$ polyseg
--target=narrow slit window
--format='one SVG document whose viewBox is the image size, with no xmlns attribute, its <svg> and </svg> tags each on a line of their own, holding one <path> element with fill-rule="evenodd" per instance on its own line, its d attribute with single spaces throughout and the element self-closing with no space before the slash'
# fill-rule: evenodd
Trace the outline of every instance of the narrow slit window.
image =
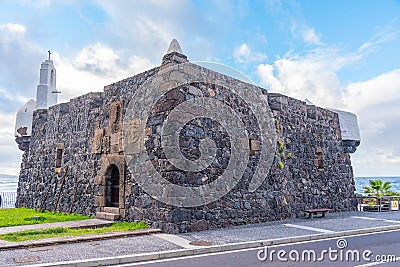
<svg viewBox="0 0 400 267">
<path fill-rule="evenodd" d="M 317 147 L 316 150 L 316 159 L 314 160 L 314 164 L 318 169 L 320 171 L 324 171 L 324 161 L 325 157 L 323 153 L 323 151 L 321 147 Z"/>
<path fill-rule="evenodd" d="M 64 148 L 64 144 L 60 143 L 61 144 L 57 144 L 55 156 L 55 170 L 56 172 L 60 172 L 63 164 Z"/>
<path fill-rule="evenodd" d="M 60 168 L 62 164 L 62 156 L 63 150 L 61 149 L 57 149 L 56 154 L 56 168 Z"/>
</svg>

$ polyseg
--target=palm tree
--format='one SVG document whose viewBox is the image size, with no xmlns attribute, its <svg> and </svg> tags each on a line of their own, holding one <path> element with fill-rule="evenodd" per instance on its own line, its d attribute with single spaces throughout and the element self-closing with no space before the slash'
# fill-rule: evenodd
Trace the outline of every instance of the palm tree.
<svg viewBox="0 0 400 267">
<path fill-rule="evenodd" d="M 390 190 L 391 186 L 391 182 L 387 181 L 383 183 L 381 180 L 377 179 L 378 180 L 369 180 L 369 182 L 370 186 L 364 186 L 364 193 L 377 197 L 376 202 L 378 206 L 378 211 L 381 211 L 382 206 L 381 201 L 382 197 L 385 196 L 392 196 L 397 195 L 396 193 Z"/>
<path fill-rule="evenodd" d="M 379 201 L 383 196 L 396 195 L 396 193 L 390 190 L 391 186 L 391 182 L 387 181 L 383 183 L 381 180 L 377 179 L 378 180 L 369 180 L 369 182 L 370 186 L 365 186 L 363 187 L 364 191 L 364 193 L 372 195 L 377 197 Z"/>
</svg>

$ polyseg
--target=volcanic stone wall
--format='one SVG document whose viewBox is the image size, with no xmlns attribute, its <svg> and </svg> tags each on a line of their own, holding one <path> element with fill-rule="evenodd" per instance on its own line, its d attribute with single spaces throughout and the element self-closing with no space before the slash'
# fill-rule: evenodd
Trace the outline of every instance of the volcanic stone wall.
<svg viewBox="0 0 400 267">
<path fill-rule="evenodd" d="M 109 107 L 112 102 L 126 98 L 130 99 L 138 86 L 139 86 L 156 72 L 156 68 L 107 86 L 103 92 L 91 93 L 72 99 L 68 102 L 53 106 L 48 109 L 35 110 L 33 119 L 32 136 L 29 148 L 23 155 L 19 179 L 16 206 L 52 210 L 56 209 L 61 211 L 72 212 L 88 215 L 95 215 L 96 210 L 94 202 L 99 190 L 94 181 L 101 167 L 100 164 L 101 154 L 92 153 L 92 143 L 95 130 L 108 125 Z M 57 146 L 62 146 L 62 157 L 61 168 L 56 168 Z M 65 173 L 65 169 L 68 165 L 68 169 Z"/>
<path fill-rule="evenodd" d="M 269 184 L 277 191 L 282 193 L 278 198 L 284 203 L 288 202 L 291 211 L 297 214 L 304 208 L 328 207 L 338 211 L 349 210 L 354 210 L 357 203 L 354 193 L 355 189 L 352 168 L 349 154 L 345 153 L 337 114 L 331 111 L 312 105 L 307 105 L 301 101 L 278 94 L 268 94 L 268 101 L 273 112 L 280 142 L 284 146 L 281 150 L 278 145 L 278 161 L 281 160 L 286 166 L 282 169 L 272 167 Z"/>
<path fill-rule="evenodd" d="M 273 164 L 268 175 L 259 188 L 253 192 L 248 191 L 249 181 L 260 158 L 256 148 L 247 155 L 249 162 L 241 180 L 223 197 L 206 205 L 195 207 L 178 207 L 162 203 L 146 193 L 135 180 L 123 161 L 124 155 L 121 133 L 122 122 L 128 103 L 137 89 L 157 72 L 157 68 L 107 86 L 103 93 L 91 93 L 73 99 L 69 102 L 51 107 L 47 110 L 37 110 L 34 114 L 31 143 L 22 160 L 16 206 L 23 207 L 40 208 L 93 215 L 104 205 L 100 197 L 105 191 L 101 178 L 107 163 L 119 159 L 123 177 L 120 190 L 122 219 L 130 221 L 144 220 L 153 226 L 171 233 L 193 231 L 244 224 L 284 219 L 301 215 L 303 209 L 326 207 L 338 211 L 356 210 L 356 203 L 353 175 L 349 154 L 345 153 L 337 113 L 279 94 L 267 94 L 264 89 L 258 88 L 260 94 L 268 103 L 273 114 L 277 141 Z M 196 186 L 214 181 L 225 169 L 230 159 L 231 144 L 228 134 L 217 121 L 205 118 L 193 120 L 182 129 L 179 144 L 183 155 L 192 161 L 200 157 L 199 140 L 205 137 L 211 138 L 217 146 L 216 158 L 209 167 L 201 172 L 185 174 L 169 164 L 159 165 L 155 164 L 165 159 L 161 148 L 160 129 L 169 111 L 181 103 L 195 97 L 199 91 L 204 96 L 220 98 L 230 104 L 234 110 L 246 117 L 243 122 L 253 141 L 250 146 L 257 147 L 260 133 L 250 111 L 225 88 L 208 87 L 199 83 L 170 90 L 153 108 L 146 125 L 146 150 L 155 167 L 169 182 L 185 186 Z M 239 81 L 231 79 L 236 86 Z M 230 78 L 220 75 L 229 82 Z"/>
</svg>

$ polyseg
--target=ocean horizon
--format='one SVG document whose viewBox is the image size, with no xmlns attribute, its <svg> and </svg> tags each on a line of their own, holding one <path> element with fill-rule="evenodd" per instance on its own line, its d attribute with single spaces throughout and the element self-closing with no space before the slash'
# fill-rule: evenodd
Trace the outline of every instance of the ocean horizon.
<svg viewBox="0 0 400 267">
<path fill-rule="evenodd" d="M 396 192 L 400 192 L 400 176 L 384 176 L 380 177 L 354 177 L 355 181 L 356 193 L 363 193 L 363 187 L 367 185 L 369 185 L 369 180 L 372 180 L 379 179 L 383 181 L 390 181 L 391 183 L 391 190 Z M 2 174 L 0 174 L 0 192 L 15 192 L 17 191 L 18 181 L 18 176 L 14 175 Z"/>
<path fill-rule="evenodd" d="M 15 192 L 17 191 L 18 181 L 18 176 L 16 175 L 0 174 L 0 192 Z"/>
</svg>

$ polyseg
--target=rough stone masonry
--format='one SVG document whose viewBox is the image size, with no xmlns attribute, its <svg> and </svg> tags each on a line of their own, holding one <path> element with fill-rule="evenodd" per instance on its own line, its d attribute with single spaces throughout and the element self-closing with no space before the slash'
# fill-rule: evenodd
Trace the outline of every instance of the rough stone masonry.
<svg viewBox="0 0 400 267">
<path fill-rule="evenodd" d="M 20 146 L 24 151 L 20 173 L 16 206 L 73 212 L 102 218 L 135 221 L 142 220 L 169 233 L 183 232 L 284 219 L 302 215 L 303 209 L 324 207 L 339 211 L 355 210 L 357 205 L 350 155 L 360 143 L 355 114 L 322 108 L 279 94 L 269 93 L 264 89 L 191 63 L 182 52 L 178 43 L 174 39 L 160 66 L 104 87 L 104 92 L 90 93 L 33 113 L 32 133 L 28 145 Z"/>
</svg>

